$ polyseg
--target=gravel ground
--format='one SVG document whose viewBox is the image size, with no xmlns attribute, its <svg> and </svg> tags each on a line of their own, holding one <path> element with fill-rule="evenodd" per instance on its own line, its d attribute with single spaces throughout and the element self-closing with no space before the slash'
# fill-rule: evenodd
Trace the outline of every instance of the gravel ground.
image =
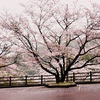
<svg viewBox="0 0 100 100">
<path fill-rule="evenodd" d="M 38 87 L 30 87 L 14 88 L 1 88 L 0 91 L 0 100 L 100 100 L 100 84 L 85 84 L 83 85 L 77 85 L 76 87 L 64 88 L 52 88 L 40 87 L 42 86 Z"/>
</svg>

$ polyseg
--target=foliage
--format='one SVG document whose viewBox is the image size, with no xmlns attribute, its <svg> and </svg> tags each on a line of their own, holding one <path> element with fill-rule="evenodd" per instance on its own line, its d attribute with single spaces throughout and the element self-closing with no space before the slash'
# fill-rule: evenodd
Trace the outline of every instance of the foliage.
<svg viewBox="0 0 100 100">
<path fill-rule="evenodd" d="M 90 59 L 91 57 L 91 55 L 85 55 L 83 56 L 82 56 L 81 60 L 86 61 Z"/>
</svg>

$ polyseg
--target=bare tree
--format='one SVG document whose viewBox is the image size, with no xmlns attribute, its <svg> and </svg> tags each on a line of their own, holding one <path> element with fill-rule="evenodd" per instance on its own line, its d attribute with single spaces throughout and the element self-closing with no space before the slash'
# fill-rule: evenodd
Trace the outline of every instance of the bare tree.
<svg viewBox="0 0 100 100">
<path fill-rule="evenodd" d="M 26 17 L 19 16 L 19 17 L 8 16 L 4 18 L 1 18 L 1 22 L 0 25 L 4 28 L 10 31 L 20 42 L 16 43 L 19 46 L 25 49 L 30 53 L 31 53 L 33 57 L 35 62 L 44 70 L 49 73 L 55 76 L 56 80 L 57 83 L 65 81 L 65 77 L 69 71 L 70 71 L 83 68 L 87 66 L 97 65 L 100 64 L 100 35 L 99 30 L 100 32 L 100 26 L 99 15 L 100 11 L 99 9 L 96 5 L 96 8 L 98 8 L 98 12 L 90 11 L 92 10 L 86 9 L 81 11 L 77 10 L 73 10 L 68 7 L 68 5 L 66 6 L 61 6 L 61 8 L 58 2 L 57 5 L 55 0 L 39 0 L 38 2 L 33 5 L 27 6 L 23 5 L 25 8 L 26 14 L 28 14 L 28 16 L 24 14 Z M 84 14 L 81 13 L 85 12 L 84 13 Z"/>
</svg>

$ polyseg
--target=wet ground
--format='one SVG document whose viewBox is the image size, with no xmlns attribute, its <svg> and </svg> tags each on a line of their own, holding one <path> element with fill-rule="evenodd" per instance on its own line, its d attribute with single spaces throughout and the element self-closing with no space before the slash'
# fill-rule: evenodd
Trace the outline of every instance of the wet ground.
<svg viewBox="0 0 100 100">
<path fill-rule="evenodd" d="M 0 89 L 0 100 L 100 100 L 100 84 L 90 84 L 86 85 L 86 84 L 84 85 L 79 85 L 75 87 L 65 88 L 53 88 L 37 87 L 31 87 L 15 88 L 6 88 Z"/>
</svg>

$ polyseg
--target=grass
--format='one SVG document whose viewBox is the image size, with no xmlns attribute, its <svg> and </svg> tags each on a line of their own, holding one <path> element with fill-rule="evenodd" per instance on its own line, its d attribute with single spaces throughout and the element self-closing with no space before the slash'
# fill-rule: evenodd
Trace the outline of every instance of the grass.
<svg viewBox="0 0 100 100">
<path fill-rule="evenodd" d="M 72 86 L 76 86 L 76 84 L 72 82 L 61 82 L 59 83 L 50 83 L 45 85 L 48 87 L 67 87 Z"/>
</svg>

